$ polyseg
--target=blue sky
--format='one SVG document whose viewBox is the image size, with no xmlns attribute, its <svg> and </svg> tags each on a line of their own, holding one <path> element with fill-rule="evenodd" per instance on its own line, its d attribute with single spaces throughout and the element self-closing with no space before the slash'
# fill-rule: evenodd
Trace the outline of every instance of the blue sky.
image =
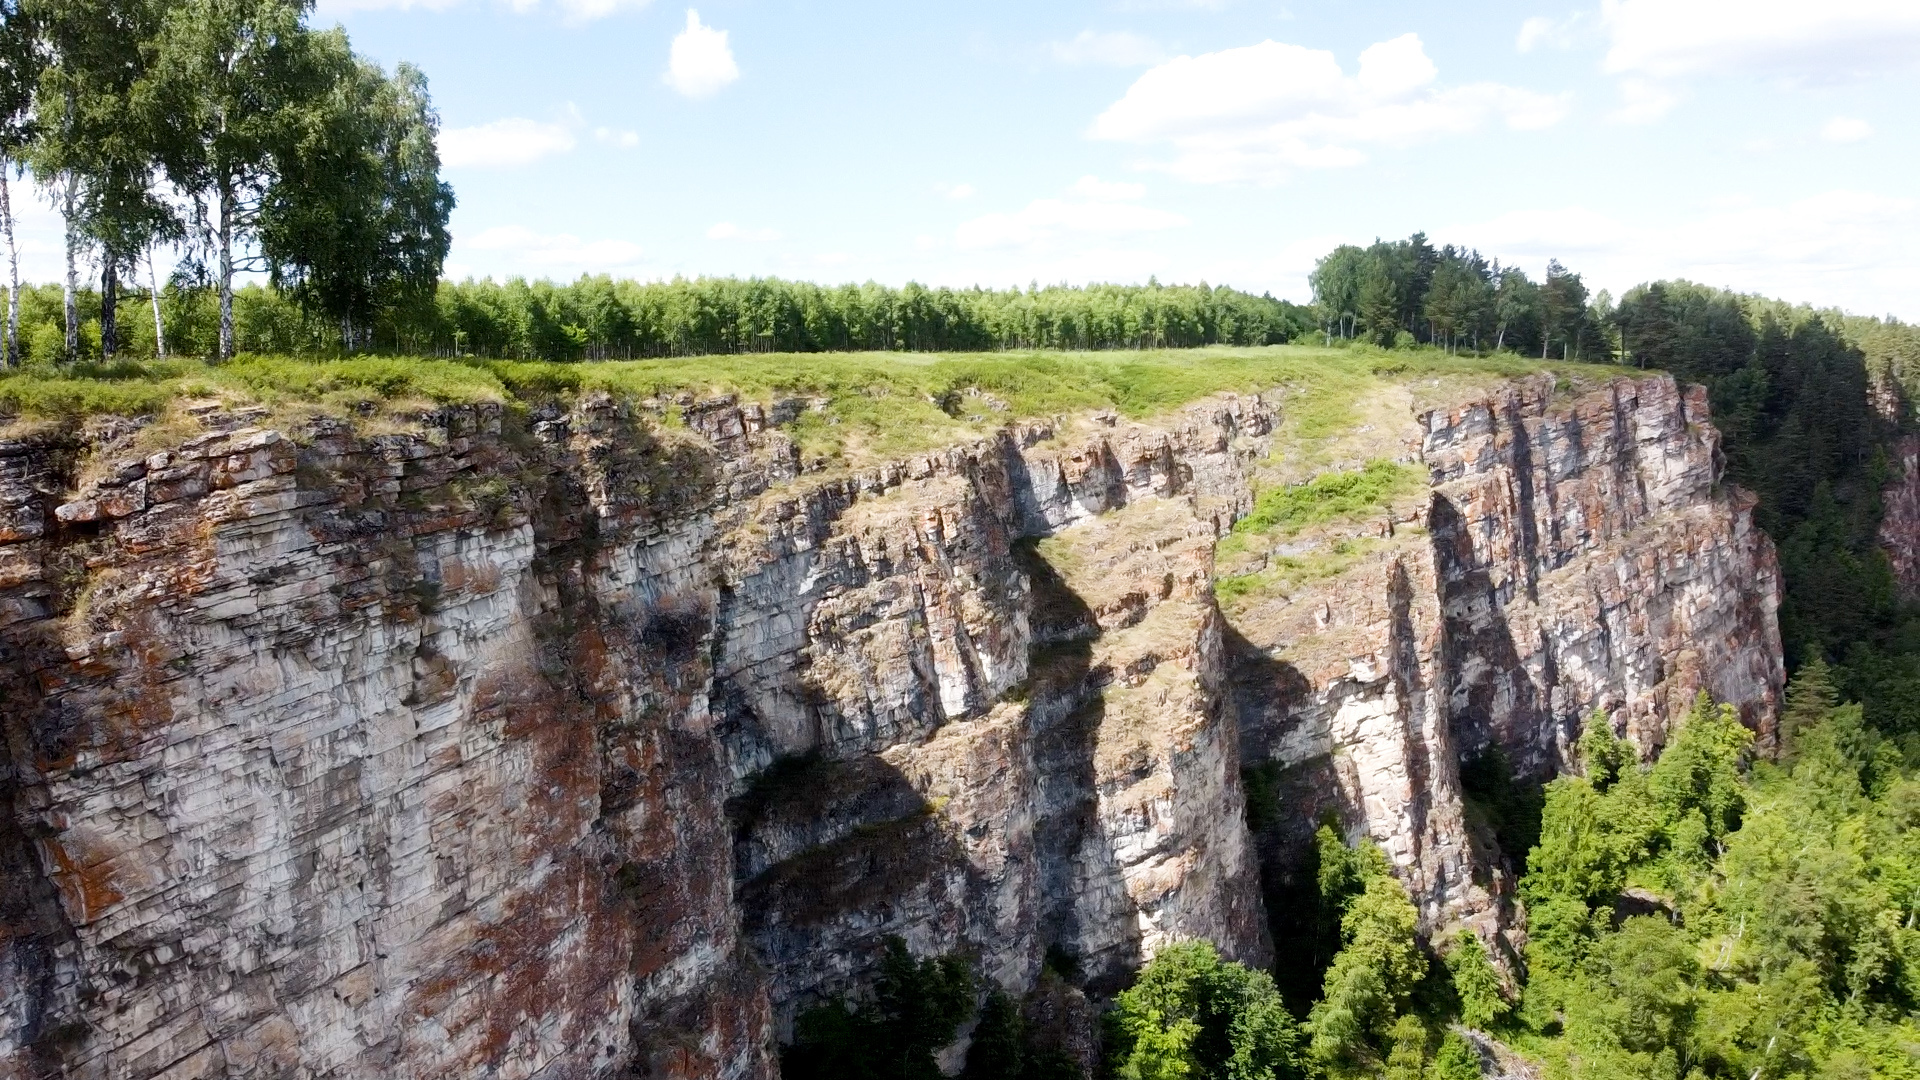
<svg viewBox="0 0 1920 1080">
<path fill-rule="evenodd" d="M 313 21 L 345 25 L 357 49 L 387 65 L 406 59 L 425 69 L 442 119 L 445 172 L 457 192 L 453 274 L 570 278 L 586 271 L 638 277 L 720 274 L 965 285 L 1202 279 L 1303 300 L 1313 259 L 1337 243 L 1426 232 L 1535 269 L 1556 255 L 1600 289 L 1666 275 L 1916 321 L 1920 304 L 1920 0 L 1600 0 L 1599 4 L 1120 0 L 1090 3 L 915 3 L 619 0 L 322 0 Z"/>
</svg>

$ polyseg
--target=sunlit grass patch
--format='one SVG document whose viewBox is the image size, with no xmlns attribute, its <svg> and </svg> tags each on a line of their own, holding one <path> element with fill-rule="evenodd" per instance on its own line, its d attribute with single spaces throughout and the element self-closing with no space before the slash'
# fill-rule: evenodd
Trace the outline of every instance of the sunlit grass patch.
<svg viewBox="0 0 1920 1080">
<path fill-rule="evenodd" d="M 1384 541 L 1374 538 L 1342 538 L 1320 550 L 1296 555 L 1275 555 L 1268 558 L 1266 568 L 1250 573 L 1217 578 L 1214 587 L 1215 597 L 1220 606 L 1230 614 L 1257 600 L 1274 595 L 1289 597 L 1303 587 L 1340 575 L 1357 565 L 1381 547 Z"/>
</svg>

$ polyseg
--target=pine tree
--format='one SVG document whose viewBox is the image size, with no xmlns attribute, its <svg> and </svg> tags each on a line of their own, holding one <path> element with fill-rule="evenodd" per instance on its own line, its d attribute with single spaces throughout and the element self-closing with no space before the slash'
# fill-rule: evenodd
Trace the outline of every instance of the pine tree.
<svg viewBox="0 0 1920 1080">
<path fill-rule="evenodd" d="M 1461 1007 L 1460 1020 L 1469 1027 L 1485 1029 L 1499 1022 L 1511 1009 L 1498 972 L 1494 967 L 1480 938 L 1470 930 L 1463 929 L 1456 936 L 1453 948 L 1448 952 L 1445 959 Z"/>
</svg>

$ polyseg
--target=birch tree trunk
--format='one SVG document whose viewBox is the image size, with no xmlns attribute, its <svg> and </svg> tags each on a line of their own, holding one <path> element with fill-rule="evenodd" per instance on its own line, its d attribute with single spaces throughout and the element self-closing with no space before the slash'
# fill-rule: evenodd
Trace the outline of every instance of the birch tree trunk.
<svg viewBox="0 0 1920 1080">
<path fill-rule="evenodd" d="M 233 241 L 233 195 L 231 181 L 223 178 L 219 192 L 218 246 L 219 250 L 219 321 L 218 358 L 222 361 L 233 359 L 234 351 L 233 290 L 232 283 L 234 268 L 232 247 Z"/>
<path fill-rule="evenodd" d="M 10 195 L 7 172 L 11 164 L 4 156 L 0 156 L 0 229 L 4 230 L 10 270 L 7 313 L 4 336 L 4 363 L 9 366 L 17 365 L 21 358 L 18 337 L 19 303 L 19 260 L 10 205 Z"/>
<path fill-rule="evenodd" d="M 147 256 L 149 270 L 151 299 L 155 333 L 156 357 L 163 360 L 166 356 L 165 335 L 160 303 L 160 293 L 153 261 L 151 249 L 148 249 Z"/>
<path fill-rule="evenodd" d="M 64 183 L 63 210 L 65 221 L 65 247 L 66 273 L 64 287 L 65 344 L 66 357 L 70 362 L 79 358 L 79 322 L 77 306 L 78 280 L 77 264 L 79 241 L 75 220 L 76 208 L 76 184 L 70 175 Z"/>
<path fill-rule="evenodd" d="M 119 295 L 117 270 L 111 255 L 103 254 L 103 261 L 101 281 L 101 351 L 103 361 L 111 361 L 117 351 L 117 306 Z"/>
</svg>

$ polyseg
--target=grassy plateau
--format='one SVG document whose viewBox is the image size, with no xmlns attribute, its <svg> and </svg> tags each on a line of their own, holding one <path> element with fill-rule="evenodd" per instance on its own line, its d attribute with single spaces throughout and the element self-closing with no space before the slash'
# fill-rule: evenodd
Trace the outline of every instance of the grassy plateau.
<svg viewBox="0 0 1920 1080">
<path fill-rule="evenodd" d="M 1383 381 L 1454 385 L 1553 370 L 1565 381 L 1593 381 L 1620 372 L 1600 365 L 1553 364 L 1511 356 L 1450 356 L 1440 351 L 1287 345 L 1127 352 L 863 353 L 751 354 L 675 359 L 570 363 L 373 356 L 330 360 L 246 355 L 221 365 L 193 359 L 28 367 L 0 373 L 0 425 L 60 423 L 102 414 L 162 418 L 184 406 L 264 407 L 276 418 L 318 412 L 399 418 L 445 404 L 500 402 L 512 408 L 599 391 L 658 403 L 669 416 L 675 403 L 727 393 L 762 402 L 799 396 L 812 404 L 789 429 L 810 456 L 849 459 L 887 457 L 970 437 L 1015 418 L 1066 415 L 1108 408 L 1141 419 L 1221 391 L 1286 390 L 1285 437 L 1299 445 L 1326 441 L 1356 423 L 1352 404 Z"/>
</svg>

